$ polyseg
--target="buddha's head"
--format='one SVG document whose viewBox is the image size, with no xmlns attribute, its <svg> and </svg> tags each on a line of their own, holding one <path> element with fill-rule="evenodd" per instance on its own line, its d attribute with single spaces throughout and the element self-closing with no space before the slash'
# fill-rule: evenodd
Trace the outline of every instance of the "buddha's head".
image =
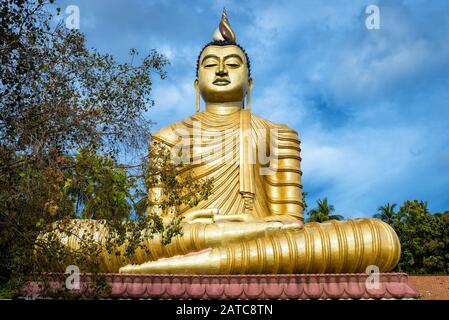
<svg viewBox="0 0 449 320">
<path fill-rule="evenodd" d="M 197 77 L 195 85 L 206 103 L 242 102 L 247 94 L 252 84 L 250 73 L 250 64 L 248 56 L 242 47 L 235 42 L 235 35 L 228 22 L 225 9 L 220 24 L 214 34 L 214 40 L 205 46 L 200 53 L 197 63 Z"/>
</svg>

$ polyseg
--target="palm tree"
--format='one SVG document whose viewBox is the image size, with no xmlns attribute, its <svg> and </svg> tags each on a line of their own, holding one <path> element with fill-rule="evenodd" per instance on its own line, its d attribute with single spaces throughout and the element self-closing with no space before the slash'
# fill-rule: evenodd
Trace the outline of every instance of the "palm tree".
<svg viewBox="0 0 449 320">
<path fill-rule="evenodd" d="M 436 213 L 433 215 L 441 219 L 445 218 L 449 218 L 449 211 L 446 211 L 442 213 L 440 212 Z"/>
<path fill-rule="evenodd" d="M 308 217 L 307 222 L 319 222 L 319 223 L 331 220 L 342 220 L 345 218 L 341 215 L 336 215 L 332 214 L 335 210 L 334 206 L 333 205 L 329 205 L 328 202 L 327 198 L 323 198 L 325 199 L 318 199 L 316 203 L 317 203 L 317 208 L 316 208 L 309 210 L 308 214 L 309 218 Z"/>
<path fill-rule="evenodd" d="M 378 213 L 374 215 L 374 218 L 381 220 L 389 224 L 393 223 L 399 219 L 399 215 L 394 210 L 397 205 L 388 203 L 384 205 L 379 207 L 378 207 L 377 211 Z"/>
</svg>

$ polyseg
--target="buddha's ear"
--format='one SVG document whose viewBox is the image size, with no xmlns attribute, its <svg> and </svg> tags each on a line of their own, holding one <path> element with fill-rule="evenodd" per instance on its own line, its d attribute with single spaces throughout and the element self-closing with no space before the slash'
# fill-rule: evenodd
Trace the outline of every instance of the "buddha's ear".
<svg viewBox="0 0 449 320">
<path fill-rule="evenodd" d="M 251 92 L 253 85 L 253 81 L 251 77 L 248 81 L 248 90 L 246 96 L 246 108 L 249 112 L 251 108 Z"/>
<path fill-rule="evenodd" d="M 196 94 L 196 112 L 199 112 L 200 110 L 200 99 L 199 84 L 198 79 L 195 79 L 194 84 L 194 86 Z"/>
</svg>

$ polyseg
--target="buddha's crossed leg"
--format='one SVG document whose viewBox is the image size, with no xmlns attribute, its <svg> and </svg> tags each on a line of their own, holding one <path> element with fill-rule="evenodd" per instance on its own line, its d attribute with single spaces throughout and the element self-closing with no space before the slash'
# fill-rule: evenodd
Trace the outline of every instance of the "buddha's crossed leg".
<svg viewBox="0 0 449 320">
<path fill-rule="evenodd" d="M 387 224 L 375 219 L 357 219 L 340 222 L 334 221 L 320 224 L 316 223 L 307 224 L 302 230 L 280 230 L 272 234 L 241 242 L 223 243 L 219 246 L 194 253 L 151 261 L 138 265 L 128 265 L 119 270 L 123 273 L 174 274 L 256 274 L 279 273 L 333 273 L 364 272 L 368 266 L 375 265 L 383 272 L 390 271 L 398 262 L 400 255 L 400 246 L 399 241 L 393 229 Z"/>
</svg>

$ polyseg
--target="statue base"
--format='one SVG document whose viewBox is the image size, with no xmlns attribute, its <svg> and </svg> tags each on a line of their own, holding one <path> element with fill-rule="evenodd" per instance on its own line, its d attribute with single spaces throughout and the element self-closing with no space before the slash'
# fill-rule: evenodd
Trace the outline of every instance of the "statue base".
<svg viewBox="0 0 449 320">
<path fill-rule="evenodd" d="M 420 294 L 408 282 L 408 276 L 404 273 L 381 273 L 370 277 L 364 273 L 350 273 L 346 274 L 303 274 L 259 275 L 147 275 L 125 274 L 104 274 L 111 290 L 104 298 L 133 299 L 265 299 L 420 299 Z M 64 290 L 67 293 L 81 297 L 88 290 L 93 278 L 92 274 L 82 274 L 80 278 L 80 289 Z M 42 284 L 34 282 L 27 282 L 22 291 L 25 296 L 38 297 L 45 295 Z M 44 276 L 48 281 L 48 287 L 54 289 L 65 288 L 65 284 L 60 274 L 48 274 Z"/>
</svg>

